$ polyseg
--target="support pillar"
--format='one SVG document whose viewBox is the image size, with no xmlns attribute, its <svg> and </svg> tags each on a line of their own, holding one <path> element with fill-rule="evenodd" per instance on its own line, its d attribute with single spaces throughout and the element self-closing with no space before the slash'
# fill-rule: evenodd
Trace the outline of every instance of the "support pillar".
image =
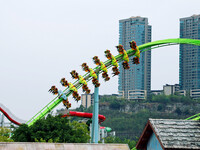
<svg viewBox="0 0 200 150">
<path fill-rule="evenodd" d="M 99 87 L 95 87 L 94 94 L 93 110 L 92 125 L 92 137 L 91 137 L 92 139 L 92 143 L 94 143 L 98 144 L 99 132 L 98 116 L 99 114 Z M 97 78 L 98 80 L 98 76 L 97 74 Z"/>
</svg>

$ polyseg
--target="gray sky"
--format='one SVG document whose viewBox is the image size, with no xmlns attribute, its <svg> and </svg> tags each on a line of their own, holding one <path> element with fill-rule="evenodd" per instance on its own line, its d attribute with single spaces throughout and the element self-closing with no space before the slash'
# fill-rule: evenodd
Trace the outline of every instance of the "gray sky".
<svg viewBox="0 0 200 150">
<path fill-rule="evenodd" d="M 109 49 L 115 55 L 118 53 L 115 47 L 118 43 L 119 34 L 118 31 L 118 21 L 133 16 L 147 17 L 152 28 L 152 41 L 170 38 L 179 38 L 179 18 L 188 17 L 194 14 L 199 14 L 200 0 L 139 0 L 141 1 L 129 0 L 58 0 L 0 0 L 0 102 L 10 109 L 17 117 L 28 120 L 55 97 L 48 93 L 48 89 L 53 85 L 63 89 L 58 81 L 64 76 L 69 82 L 74 82 L 69 73 L 73 69 L 77 70 L 81 75 L 85 74 L 81 69 L 80 65 L 84 62 L 88 63 L 91 68 L 95 67 L 92 61 L 92 57 L 96 55 L 103 61 L 105 61 L 104 50 Z M 172 46 L 170 47 L 155 49 L 152 53 L 152 89 L 162 89 L 163 84 L 174 84 L 179 82 L 178 75 L 179 55 L 178 46 Z M 118 77 L 113 77 L 108 83 L 101 81 L 100 94 L 108 94 L 117 93 Z M 78 106 L 71 97 L 69 97 L 73 107 Z M 93 92 L 93 86 L 90 87 Z M 61 104 L 57 109 L 62 107 Z"/>
</svg>

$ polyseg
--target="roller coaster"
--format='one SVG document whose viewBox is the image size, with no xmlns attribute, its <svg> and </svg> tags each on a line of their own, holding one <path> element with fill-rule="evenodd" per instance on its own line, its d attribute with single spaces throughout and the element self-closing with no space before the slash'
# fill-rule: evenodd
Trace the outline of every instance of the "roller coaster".
<svg viewBox="0 0 200 150">
<path fill-rule="evenodd" d="M 17 117 L 12 113 L 11 112 L 7 107 L 0 103 L 0 110 L 9 121 L 16 125 L 22 125 L 20 124 L 26 123 L 26 121 L 18 118 L 19 117 Z M 61 118 L 62 117 L 68 117 L 72 116 L 86 118 L 92 118 L 93 114 L 91 113 L 80 112 L 74 111 L 69 111 L 69 113 L 66 113 L 62 114 Z M 100 124 L 105 121 L 106 117 L 103 115 L 98 115 L 99 122 Z"/>
<path fill-rule="evenodd" d="M 30 126 L 39 119 L 43 118 L 44 117 L 57 106 L 62 102 L 68 109 L 70 106 L 70 102 L 69 104 L 67 97 L 71 96 L 72 94 L 76 101 L 80 101 L 80 96 L 79 96 L 77 91 L 81 86 L 85 92 L 89 94 L 90 90 L 87 86 L 87 81 L 88 83 L 91 79 L 95 87 L 99 87 L 100 85 L 97 78 L 98 75 L 101 74 L 105 81 L 108 81 L 110 78 L 107 73 L 107 69 L 111 68 L 113 66 L 112 70 L 114 75 L 118 75 L 119 73 L 117 66 L 118 68 L 118 62 L 119 62 L 123 61 L 122 66 L 123 64 L 124 69 L 129 69 L 129 59 L 131 56 L 135 56 L 133 59 L 133 63 L 137 65 L 139 62 L 140 53 L 157 48 L 174 45 L 181 44 L 190 44 L 200 46 L 200 40 L 192 39 L 186 39 L 178 38 L 174 39 L 168 39 L 151 42 L 139 46 L 138 47 L 134 41 L 131 41 L 130 44 L 131 49 L 125 50 L 124 50 L 122 45 L 118 45 L 117 48 L 119 53 L 117 56 L 113 56 L 110 52 L 110 50 L 106 50 L 105 52 L 105 56 L 106 56 L 108 60 L 104 62 L 100 61 L 100 60 L 97 56 L 93 57 L 94 63 L 98 66 L 94 68 L 89 68 L 89 66 L 85 63 L 82 64 L 82 66 L 83 70 L 87 72 L 84 76 L 79 75 L 74 69 L 71 73 L 72 77 L 77 80 L 73 83 L 71 83 L 65 80 L 65 78 L 61 79 L 61 84 L 65 87 L 66 87 L 63 91 L 59 90 L 54 86 L 51 87 L 50 91 L 54 94 L 58 94 L 58 96 L 57 96 L 52 100 L 42 109 L 29 120 L 25 123 Z M 199 120 L 200 118 L 200 113 L 189 118 L 187 119 Z"/>
</svg>

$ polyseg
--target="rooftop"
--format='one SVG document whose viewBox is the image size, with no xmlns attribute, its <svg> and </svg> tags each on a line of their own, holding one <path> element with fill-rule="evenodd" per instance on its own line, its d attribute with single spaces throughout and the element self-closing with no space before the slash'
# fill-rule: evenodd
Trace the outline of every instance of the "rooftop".
<svg viewBox="0 0 200 150">
<path fill-rule="evenodd" d="M 157 138 L 161 145 L 164 149 L 200 149 L 200 121 L 188 120 L 183 120 L 165 119 L 149 119 L 149 120 L 137 144 L 137 148 L 139 149 L 143 149 L 146 144 L 147 144 L 148 140 L 153 132 L 154 132 Z"/>
</svg>

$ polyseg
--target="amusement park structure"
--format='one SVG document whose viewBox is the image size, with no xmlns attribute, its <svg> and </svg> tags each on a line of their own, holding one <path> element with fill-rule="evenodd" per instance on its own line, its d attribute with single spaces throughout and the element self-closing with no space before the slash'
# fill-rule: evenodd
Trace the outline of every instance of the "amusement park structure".
<svg viewBox="0 0 200 150">
<path fill-rule="evenodd" d="M 20 125 L 24 123 L 26 123 L 26 121 L 18 118 L 13 114 L 12 114 L 10 110 L 2 104 L 0 102 L 0 112 L 2 112 L 5 117 L 11 122 L 16 125 Z M 80 112 L 74 111 L 69 111 L 69 113 L 62 114 L 61 118 L 62 117 L 68 117 L 72 116 L 86 118 L 92 118 L 93 114 L 91 113 Z M 104 115 L 100 115 L 99 113 L 98 118 L 100 124 L 105 121 L 106 117 Z"/>
<path fill-rule="evenodd" d="M 25 123 L 30 126 L 35 123 L 38 119 L 40 119 L 44 117 L 57 106 L 62 102 L 66 107 L 67 109 L 71 107 L 71 105 L 68 100 L 68 96 L 72 95 L 74 99 L 78 102 L 81 98 L 79 95 L 77 90 L 82 87 L 83 92 L 90 93 L 90 90 L 87 83 L 91 80 L 95 88 L 94 104 L 93 117 L 94 117 L 93 121 L 97 126 L 98 124 L 98 93 L 100 84 L 98 79 L 100 74 L 102 74 L 102 76 L 105 81 L 109 81 L 110 77 L 108 75 L 108 69 L 112 67 L 113 75 L 114 76 L 119 74 L 118 65 L 119 62 L 123 62 L 122 63 L 124 69 L 129 69 L 129 63 L 134 63 L 135 65 L 139 64 L 140 53 L 157 48 L 161 47 L 174 45 L 181 44 L 190 44 L 200 46 L 200 40 L 192 39 L 187 39 L 177 38 L 175 39 L 168 39 L 151 42 L 138 46 L 136 45 L 135 41 L 131 41 L 130 44 L 131 49 L 125 50 L 124 50 L 122 45 L 120 45 L 116 46 L 119 53 L 117 56 L 113 56 L 110 51 L 111 50 L 106 50 L 105 52 L 105 56 L 106 56 L 108 60 L 104 62 L 99 59 L 98 56 L 93 56 L 93 60 L 97 67 L 93 68 L 91 68 L 85 63 L 82 64 L 82 69 L 87 72 L 86 74 L 82 76 L 78 74 L 75 70 L 71 71 L 70 74 L 71 74 L 73 79 L 76 79 L 76 81 L 72 83 L 67 81 L 65 78 L 62 78 L 60 82 L 62 86 L 67 87 L 62 91 L 57 89 L 56 86 L 52 86 L 49 91 L 53 94 L 57 96 L 51 101 L 42 109 L 28 121 Z M 132 62 L 128 59 L 132 56 L 134 56 Z M 200 119 L 199 113 L 198 115 L 191 119 L 197 118 Z M 97 140 L 95 143 L 98 142 Z M 95 126 L 95 124 L 92 125 Z"/>
</svg>

